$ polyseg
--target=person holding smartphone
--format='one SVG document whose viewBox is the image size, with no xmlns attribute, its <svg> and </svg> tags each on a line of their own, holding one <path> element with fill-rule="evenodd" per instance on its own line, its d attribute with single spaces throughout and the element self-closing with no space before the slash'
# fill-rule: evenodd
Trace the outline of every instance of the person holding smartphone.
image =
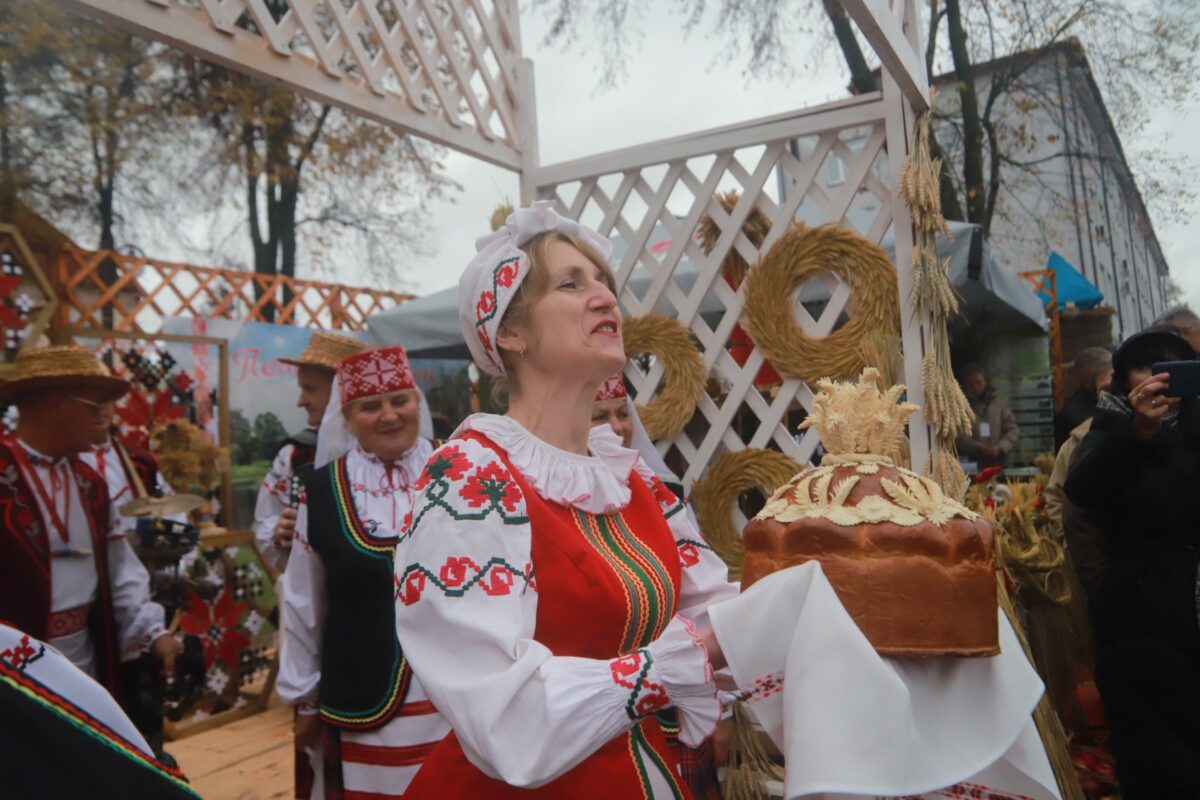
<svg viewBox="0 0 1200 800">
<path fill-rule="evenodd" d="M 1126 799 L 1200 796 L 1200 619 L 1197 612 L 1200 542 L 1200 397 L 1179 397 L 1190 366 L 1155 372 L 1155 364 L 1193 361 L 1194 353 L 1188 342 L 1174 331 L 1160 328 L 1142 332 L 1127 339 L 1114 356 L 1114 377 L 1110 390 L 1101 395 L 1091 429 L 1080 444 L 1064 487 L 1070 501 L 1101 519 L 1107 566 L 1094 595 L 1089 595 L 1089 610 L 1095 643 L 1097 684 L 1110 722 L 1121 790 Z"/>
</svg>

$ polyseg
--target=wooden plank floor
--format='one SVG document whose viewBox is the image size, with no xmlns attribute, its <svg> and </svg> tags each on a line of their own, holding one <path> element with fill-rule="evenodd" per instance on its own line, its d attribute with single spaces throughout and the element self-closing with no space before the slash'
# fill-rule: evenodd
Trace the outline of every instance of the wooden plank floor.
<svg viewBox="0 0 1200 800">
<path fill-rule="evenodd" d="M 166 744 L 165 749 L 176 758 L 181 769 L 204 800 L 286 800 L 293 797 L 293 784 L 292 709 L 287 706 L 275 705 L 264 712 L 199 734 Z"/>
</svg>

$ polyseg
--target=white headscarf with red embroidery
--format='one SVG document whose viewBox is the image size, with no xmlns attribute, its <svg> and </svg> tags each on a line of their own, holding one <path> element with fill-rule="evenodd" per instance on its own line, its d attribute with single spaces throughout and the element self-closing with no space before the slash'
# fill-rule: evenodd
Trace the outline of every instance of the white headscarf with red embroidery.
<svg viewBox="0 0 1200 800">
<path fill-rule="evenodd" d="M 357 445 L 357 440 L 349 431 L 341 410 L 348 404 L 358 399 L 405 390 L 417 390 L 420 407 L 418 437 L 433 440 L 432 418 L 425 397 L 416 384 L 406 352 L 400 347 L 382 347 L 355 354 L 338 362 L 329 400 L 319 429 L 314 465 L 319 468 L 343 456 Z"/>
<path fill-rule="evenodd" d="M 561 216 L 554 210 L 552 201 L 537 201 L 531 207 L 514 210 L 500 230 L 476 240 L 476 254 L 464 271 L 459 282 L 459 320 L 462 333 L 477 366 L 493 376 L 505 375 L 505 369 L 496 344 L 496 333 L 511 301 L 530 269 L 528 257 L 520 248 L 537 235 L 551 231 L 559 231 L 579 237 L 596 249 L 606 260 L 611 256 L 612 244 L 610 240 L 575 221 Z"/>
</svg>

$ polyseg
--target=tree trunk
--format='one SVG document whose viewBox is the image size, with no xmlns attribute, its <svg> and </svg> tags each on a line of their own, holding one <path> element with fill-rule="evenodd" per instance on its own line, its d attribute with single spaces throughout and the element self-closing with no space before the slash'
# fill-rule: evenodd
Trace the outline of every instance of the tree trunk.
<svg viewBox="0 0 1200 800">
<path fill-rule="evenodd" d="M 299 167 L 298 166 L 288 178 L 280 183 L 279 237 L 281 246 L 280 274 L 289 278 L 295 278 L 297 247 L 297 224 L 296 215 L 300 183 Z M 282 291 L 282 303 L 285 308 L 292 302 L 293 292 L 285 286 Z M 291 323 L 296 324 L 294 316 Z"/>
<path fill-rule="evenodd" d="M 843 55 L 851 75 L 850 91 L 854 94 L 863 94 L 880 89 L 879 77 L 870 67 L 855 36 L 853 25 L 840 0 L 822 0 L 825 11 L 832 25 L 834 35 Z"/>
<path fill-rule="evenodd" d="M 983 225 L 986 220 L 987 198 L 983 174 L 984 131 L 980 115 L 973 69 L 967 47 L 967 35 L 963 25 L 959 0 L 945 0 L 946 17 L 951 53 L 957 79 L 963 128 L 963 173 L 966 196 L 968 221 Z"/>
</svg>

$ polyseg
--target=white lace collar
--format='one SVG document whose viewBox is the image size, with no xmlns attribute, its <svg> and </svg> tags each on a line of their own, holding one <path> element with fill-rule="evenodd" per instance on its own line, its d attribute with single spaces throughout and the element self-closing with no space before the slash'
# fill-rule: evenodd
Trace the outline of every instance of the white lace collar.
<svg viewBox="0 0 1200 800">
<path fill-rule="evenodd" d="M 484 435 L 504 451 L 509 459 L 531 486 L 543 499 L 594 514 L 609 514 L 626 507 L 630 500 L 629 476 L 638 461 L 638 453 L 623 446 L 619 437 L 606 425 L 596 426 L 589 431 L 588 448 L 590 455 L 582 455 L 557 448 L 536 437 L 511 417 L 488 414 L 476 414 L 467 418 L 455 432 L 452 438 L 456 438 L 468 431 L 475 431 Z"/>
</svg>

